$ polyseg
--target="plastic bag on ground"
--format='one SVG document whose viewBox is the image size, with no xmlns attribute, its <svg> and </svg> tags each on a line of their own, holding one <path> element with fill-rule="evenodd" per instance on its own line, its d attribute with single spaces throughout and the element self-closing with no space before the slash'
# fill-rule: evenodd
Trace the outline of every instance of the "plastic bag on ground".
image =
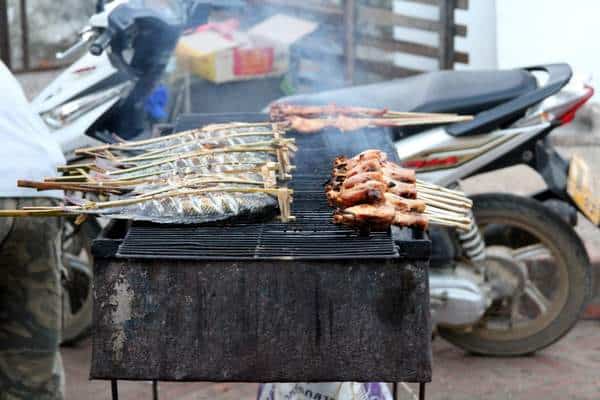
<svg viewBox="0 0 600 400">
<path fill-rule="evenodd" d="M 257 400 L 392 400 L 392 395 L 387 384 L 383 383 L 333 382 L 329 383 L 270 383 L 262 384 L 259 389 Z"/>
</svg>

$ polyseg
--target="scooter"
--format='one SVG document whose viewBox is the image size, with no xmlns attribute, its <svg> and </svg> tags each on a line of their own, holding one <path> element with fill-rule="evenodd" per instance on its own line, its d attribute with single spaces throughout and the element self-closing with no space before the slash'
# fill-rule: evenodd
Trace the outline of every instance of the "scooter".
<svg viewBox="0 0 600 400">
<path fill-rule="evenodd" d="M 84 51 L 80 58 L 68 67 L 31 102 L 32 106 L 52 131 L 68 160 L 74 157 L 73 153 L 76 148 L 114 140 L 111 133 L 118 132 L 121 138 L 131 139 L 149 128 L 143 107 L 145 100 L 160 79 L 184 26 L 181 10 L 165 7 L 147 7 L 141 1 L 115 0 L 105 5 L 103 0 L 97 3 L 97 13 L 90 18 L 88 26 L 81 31 L 78 41 L 69 49 L 56 55 L 60 59 L 67 59 Z"/>
<path fill-rule="evenodd" d="M 89 25 L 80 32 L 78 41 L 66 51 L 56 54 L 59 59 L 79 58 L 68 67 L 33 100 L 31 105 L 51 131 L 69 162 L 79 161 L 73 151 L 78 148 L 116 141 L 115 132 L 123 139 L 130 139 L 148 133 L 153 128 L 144 111 L 144 102 L 160 80 L 180 36 L 185 29 L 205 23 L 211 10 L 242 7 L 243 2 L 235 0 L 184 0 L 177 2 L 150 2 L 143 0 L 97 0 L 96 13 L 89 19 Z M 100 232 L 101 226 L 97 220 L 91 219 L 79 227 L 72 221 L 66 220 L 62 241 L 62 255 L 65 272 L 63 278 L 64 293 L 63 308 L 63 343 L 73 343 L 86 334 L 91 324 L 92 301 L 91 294 L 92 273 L 91 262 L 91 242 Z"/>
<path fill-rule="evenodd" d="M 554 129 L 572 121 L 576 112 L 594 93 L 592 88 L 572 78 L 571 68 L 565 63 L 502 71 L 449 71 L 435 72 L 398 80 L 313 94 L 294 96 L 278 100 L 295 104 L 320 104 L 357 105 L 405 111 L 456 113 L 474 115 L 474 120 L 446 126 L 424 127 L 392 131 L 399 157 L 405 167 L 415 169 L 421 179 L 449 187 L 458 188 L 461 180 L 477 174 L 524 163 L 539 173 L 547 184 L 547 189 L 527 197 L 510 194 L 488 193 L 473 196 L 475 222 L 467 232 L 439 229 L 430 231 L 433 250 L 430 272 L 430 298 L 434 330 L 454 344 L 473 353 L 502 356 L 529 354 L 551 345 L 568 332 L 580 317 L 591 292 L 591 268 L 586 249 L 574 229 L 579 210 L 597 226 L 600 222 L 600 202 L 590 194 L 591 171 L 581 159 L 564 160 L 546 139 Z"/>
</svg>

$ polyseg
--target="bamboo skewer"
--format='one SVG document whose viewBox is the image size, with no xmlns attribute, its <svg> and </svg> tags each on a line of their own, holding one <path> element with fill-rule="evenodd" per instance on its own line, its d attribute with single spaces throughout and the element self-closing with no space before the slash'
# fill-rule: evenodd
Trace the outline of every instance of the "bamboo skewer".
<svg viewBox="0 0 600 400">
<path fill-rule="evenodd" d="M 469 224 L 460 223 L 452 221 L 449 221 L 445 219 L 439 217 L 428 215 L 428 218 L 430 222 L 437 225 L 455 228 L 465 231 L 469 230 Z"/>
<path fill-rule="evenodd" d="M 175 139 L 195 134 L 197 134 L 202 131 L 209 132 L 216 132 L 222 130 L 241 128 L 263 127 L 267 127 L 271 126 L 273 131 L 281 130 L 280 124 L 271 122 L 262 122 L 258 123 L 234 123 L 209 125 L 199 129 L 188 130 L 165 136 L 132 142 L 127 142 L 127 141 L 115 144 L 109 144 L 90 147 L 79 149 L 80 152 L 91 152 L 114 149 L 117 148 L 117 149 L 152 144 Z"/>
<path fill-rule="evenodd" d="M 260 193 L 275 197 L 279 205 L 281 221 L 292 221 L 291 208 L 293 190 L 277 187 L 277 179 L 287 179 L 295 168 L 290 161 L 290 154 L 296 151 L 294 140 L 283 138 L 285 123 L 267 122 L 252 124 L 237 123 L 213 125 L 168 136 L 135 142 L 125 142 L 82 149 L 77 152 L 95 157 L 95 162 L 59 167 L 67 176 L 48 178 L 42 182 L 20 181 L 18 185 L 39 190 L 60 189 L 85 193 L 97 193 L 111 195 L 106 201 L 92 201 L 81 199 L 68 199 L 73 205 L 57 207 L 45 207 L 0 211 L 0 216 L 51 216 L 95 213 L 117 215 L 119 209 L 144 202 L 162 201 L 167 198 L 195 197 L 213 193 Z M 472 221 L 467 215 L 473 203 L 460 192 L 417 180 L 415 184 L 418 199 L 424 202 L 425 208 L 419 208 L 430 223 L 465 230 Z M 354 118 L 359 121 L 363 119 L 378 124 L 407 124 L 439 123 L 443 119 L 465 120 L 471 118 L 449 114 L 423 114 L 392 112 L 386 112 L 375 118 Z M 244 137 L 257 137 L 249 141 L 243 142 Z M 248 154 L 242 157 L 235 157 L 236 153 Z M 228 155 L 234 156 L 235 161 L 230 161 Z M 132 213 L 139 212 L 125 209 Z"/>
<path fill-rule="evenodd" d="M 168 155 L 158 160 L 160 164 L 149 163 L 137 165 L 136 167 L 149 167 L 183 159 L 202 156 L 214 156 L 218 154 L 233 153 L 254 152 L 259 153 L 261 152 L 275 154 L 278 148 L 287 148 L 292 142 L 283 141 L 283 143 L 279 142 L 277 146 L 269 146 L 276 144 L 273 142 L 261 142 L 260 145 L 249 144 L 238 145 L 208 150 L 207 149 L 191 151 L 180 155 Z M 84 164 L 65 165 L 57 167 L 59 171 L 66 172 L 70 170 L 77 170 L 81 172 L 84 168 L 89 169 L 98 166 L 94 163 L 88 163 Z M 122 173 L 132 168 L 126 168 L 113 171 L 109 171 L 108 174 L 113 173 Z M 126 163 L 128 159 L 123 160 Z"/>
<path fill-rule="evenodd" d="M 464 196 L 465 195 L 460 195 L 443 191 L 429 187 L 420 186 L 418 183 L 416 186 L 418 191 L 423 194 L 429 194 L 434 195 L 440 198 L 443 198 L 455 200 L 464 205 L 470 207 L 472 206 L 472 201 Z"/>
<path fill-rule="evenodd" d="M 261 142 L 237 145 L 209 150 L 198 150 L 178 155 L 168 155 L 157 157 L 157 160 L 131 166 L 127 168 L 111 170 L 102 170 L 107 175 L 123 175 L 145 170 L 161 166 L 167 163 L 188 159 L 203 157 L 209 157 L 204 163 L 207 164 L 210 159 L 210 165 L 221 164 L 225 163 L 212 159 L 219 154 L 234 153 L 261 153 L 272 154 L 276 156 L 278 162 L 280 179 L 289 179 L 289 173 L 295 168 L 290 162 L 289 151 L 297 150 L 293 143 L 293 139 L 281 139 L 277 137 L 273 141 Z M 70 166 L 63 166 L 59 167 L 60 171 L 66 172 L 75 170 L 81 173 L 77 176 L 72 178 L 65 178 L 62 180 L 73 180 L 86 179 L 85 173 L 85 169 L 98 169 L 98 165 L 89 163 Z M 247 163 L 242 160 L 238 163 Z"/>
<path fill-rule="evenodd" d="M 115 170 L 106 172 L 107 175 L 121 175 L 163 165 L 169 163 L 201 156 L 213 157 L 217 154 L 235 153 L 254 152 L 265 152 L 274 154 L 275 152 L 271 147 L 264 147 L 262 148 L 252 148 L 251 150 L 247 148 L 234 148 L 224 149 L 195 151 L 181 155 L 172 156 L 156 161 L 128 168 Z"/>
<path fill-rule="evenodd" d="M 423 200 L 427 203 L 439 208 L 459 213 L 470 208 L 463 203 L 456 202 L 446 199 L 441 199 L 431 195 L 425 195 L 417 191 L 417 199 Z"/>
<path fill-rule="evenodd" d="M 268 123 L 252 124 L 238 123 L 215 125 L 180 133 L 173 137 L 156 138 L 138 142 L 126 142 L 82 149 L 77 153 L 95 156 L 96 162 L 59 167 L 60 171 L 66 172 L 66 176 L 46 178 L 43 182 L 19 181 L 19 186 L 45 190 L 59 189 L 78 192 L 111 195 L 107 201 L 93 201 L 71 198 L 66 200 L 74 205 L 55 207 L 28 208 L 20 210 L 6 211 L 1 215 L 18 215 L 37 216 L 105 213 L 107 209 L 125 207 L 129 205 L 185 196 L 193 197 L 211 193 L 260 193 L 275 197 L 278 201 L 282 221 L 294 219 L 291 214 L 292 190 L 277 187 L 277 176 L 286 179 L 294 168 L 291 164 L 289 153 L 297 150 L 293 139 L 285 139 L 280 124 Z M 203 210 L 191 205 L 202 215 Z M 252 137 L 249 142 L 242 139 Z"/>
<path fill-rule="evenodd" d="M 276 134 L 270 131 L 261 131 L 254 133 L 246 133 L 233 134 L 221 137 L 210 138 L 200 141 L 194 142 L 201 147 L 204 144 L 223 142 L 229 139 L 236 138 L 264 136 L 275 136 Z M 164 153 L 193 144 L 194 140 L 190 141 L 187 141 L 145 152 L 141 156 L 146 156 Z M 136 156 L 126 159 L 121 159 L 121 161 L 128 161 L 138 159 L 140 156 Z M 112 157 L 105 157 L 114 161 L 119 160 L 112 153 L 108 152 Z M 98 154 L 92 153 L 85 153 L 92 155 L 102 157 L 103 152 Z M 292 139 L 287 139 L 291 144 L 295 141 Z M 120 148 L 115 148 L 115 150 L 125 150 Z"/>
<path fill-rule="evenodd" d="M 289 203 L 291 203 L 292 190 L 285 188 L 258 188 L 236 187 L 216 187 L 214 188 L 192 189 L 180 189 L 139 197 L 101 202 L 93 202 L 89 201 L 80 206 L 69 206 L 29 208 L 25 208 L 18 210 L 0 210 L 0 217 L 21 216 L 62 216 L 83 213 L 87 213 L 104 209 L 127 206 L 144 202 L 173 197 L 191 196 L 215 192 L 246 193 L 263 193 L 277 196 L 279 202 L 285 202 L 280 205 L 282 213 L 281 218 L 288 221 L 294 218 L 290 215 Z"/>
<path fill-rule="evenodd" d="M 322 106 L 303 106 L 288 104 L 276 104 L 270 108 L 272 117 L 293 116 L 312 116 L 316 115 L 327 116 L 336 116 L 340 115 L 358 117 L 362 116 L 375 117 L 384 117 L 389 116 L 406 118 L 430 116 L 436 117 L 441 116 L 454 116 L 459 115 L 454 113 L 435 113 L 405 112 L 391 111 L 387 109 L 379 109 L 366 107 L 340 106 L 333 104 Z"/>
<path fill-rule="evenodd" d="M 272 170 L 278 170 L 281 168 L 274 162 L 253 162 L 249 161 L 241 163 L 239 162 L 219 162 L 211 160 L 211 166 L 238 166 L 255 165 L 255 168 L 262 168 L 265 166 Z M 78 181 L 82 179 L 86 179 L 84 175 L 78 174 L 80 175 L 69 175 L 57 177 L 47 178 L 44 181 L 71 181 L 75 180 Z M 139 175 L 134 178 L 128 178 L 122 181 L 130 181 L 136 179 L 161 175 L 168 173 L 168 171 L 153 171 L 146 174 Z M 220 171 L 220 173 L 230 173 L 249 172 L 253 169 L 246 170 L 242 169 L 240 170 L 235 170 L 227 171 L 229 170 Z M 205 168 L 207 164 L 195 167 L 186 167 L 182 172 L 190 171 L 194 168 Z M 289 168 L 295 168 L 292 164 Z"/>
<path fill-rule="evenodd" d="M 68 212 L 64 209 L 38 209 L 34 210 L 20 209 L 15 210 L 0 210 L 0 217 L 57 217 L 71 215 L 72 213 Z"/>
<path fill-rule="evenodd" d="M 352 118 L 352 123 L 351 128 L 346 128 L 342 122 L 335 119 L 323 118 L 314 118 L 292 117 L 301 122 L 306 121 L 312 123 L 321 125 L 324 127 L 332 127 L 337 128 L 343 131 L 356 129 L 366 127 L 375 127 L 380 126 L 399 127 L 421 125 L 426 125 L 461 122 L 471 121 L 473 118 L 469 116 L 453 116 L 451 117 L 423 117 L 401 118 Z M 299 129 L 302 133 L 304 131 L 296 127 L 294 123 L 290 124 L 293 129 Z"/>
<path fill-rule="evenodd" d="M 154 179 L 150 178 L 127 180 L 118 180 L 94 182 L 76 183 L 67 183 L 51 181 L 40 182 L 26 181 L 22 180 L 18 181 L 18 186 L 34 188 L 38 190 L 52 190 L 56 189 L 86 192 L 102 192 L 115 194 L 119 194 L 126 190 L 130 190 L 134 187 L 141 184 L 166 184 L 169 178 Z M 270 186 L 275 185 L 275 178 L 269 173 L 277 168 L 275 163 L 268 163 L 259 167 L 228 171 L 224 171 L 219 174 L 193 174 L 181 176 L 173 175 L 183 182 L 187 180 L 187 184 L 208 183 L 241 183 Z M 227 178 L 227 175 L 240 174 L 245 173 L 253 173 L 262 175 L 263 181 L 252 180 L 236 178 Z"/>
<path fill-rule="evenodd" d="M 280 139 L 276 140 L 259 142 L 255 142 L 247 144 L 239 144 L 234 147 L 239 149 L 247 148 L 251 151 L 255 147 L 261 148 L 262 147 L 266 148 L 272 146 L 273 148 L 286 147 L 294 143 L 294 139 Z M 147 161 L 149 160 L 165 158 L 173 154 L 168 154 L 166 150 L 162 151 L 157 153 L 153 152 L 148 153 L 138 156 L 121 159 L 116 159 L 112 162 L 127 164 L 139 161 Z M 214 150 L 231 148 L 229 147 L 218 147 L 214 149 L 203 149 L 198 151 L 214 152 Z M 184 144 L 189 146 L 189 142 Z"/>
<path fill-rule="evenodd" d="M 212 137 L 204 138 L 200 140 L 192 138 L 187 141 L 183 141 L 175 144 L 154 149 L 146 149 L 142 147 L 125 147 L 121 146 L 112 148 L 113 151 L 128 152 L 143 152 L 141 156 L 146 156 L 164 153 L 183 147 L 193 145 L 201 146 L 217 143 L 227 143 L 228 140 L 246 137 L 273 136 L 273 137 L 277 136 L 277 132 L 267 131 L 259 131 L 255 132 L 247 132 L 216 137 Z M 95 157 L 104 158 L 114 161 L 123 160 L 107 150 L 96 153 L 89 151 L 79 151 L 83 154 L 87 154 Z M 293 144 L 294 139 L 284 139 Z M 139 156 L 130 156 L 130 158 L 138 158 Z"/>
<path fill-rule="evenodd" d="M 472 205 L 472 201 L 468 198 L 467 198 L 463 192 L 458 191 L 446 188 L 447 187 L 440 186 L 433 184 L 417 179 L 415 184 L 419 187 L 420 186 L 425 188 L 429 188 L 441 192 L 455 195 L 463 199 L 468 202 Z"/>
</svg>

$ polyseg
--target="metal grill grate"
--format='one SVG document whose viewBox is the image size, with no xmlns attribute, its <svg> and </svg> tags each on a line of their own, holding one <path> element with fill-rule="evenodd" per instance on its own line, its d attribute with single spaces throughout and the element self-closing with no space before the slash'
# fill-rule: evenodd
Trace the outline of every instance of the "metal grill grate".
<svg viewBox="0 0 600 400">
<path fill-rule="evenodd" d="M 312 259 L 316 260 L 354 258 L 392 258 L 400 256 L 390 232 L 375 232 L 363 237 L 355 230 L 334 225 L 331 221 L 332 210 L 327 204 L 322 187 L 330 173 L 332 159 L 341 154 L 353 154 L 372 147 L 383 149 L 393 157 L 395 151 L 387 133 L 381 129 L 347 134 L 332 132 L 322 135 L 295 135 L 299 149 L 295 159 L 297 170 L 290 185 L 294 190 L 293 214 L 298 219 L 291 223 L 270 222 L 266 223 L 237 223 L 233 225 L 169 225 L 142 223 L 133 223 L 119 248 L 117 256 L 128 258 L 161 258 L 209 260 L 280 259 Z M 193 128 L 205 124 L 236 120 L 255 121 L 265 120 L 265 114 L 240 114 L 236 115 L 191 115 L 180 119 L 175 131 Z"/>
<path fill-rule="evenodd" d="M 326 203 L 323 192 L 310 191 L 300 192 L 295 195 L 294 210 L 296 221 L 289 223 L 278 222 L 228 225 L 178 225 L 134 223 L 127 233 L 118 251 L 117 256 L 131 258 L 223 259 L 313 259 L 368 258 L 391 258 L 399 255 L 389 232 L 374 232 L 367 236 L 361 236 L 357 231 L 334 225 L 331 221 L 331 210 Z"/>
</svg>

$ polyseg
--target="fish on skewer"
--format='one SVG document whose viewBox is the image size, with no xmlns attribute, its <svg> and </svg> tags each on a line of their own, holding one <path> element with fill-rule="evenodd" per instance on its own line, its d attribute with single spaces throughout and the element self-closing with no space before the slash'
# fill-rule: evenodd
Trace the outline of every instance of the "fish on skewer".
<svg viewBox="0 0 600 400">
<path fill-rule="evenodd" d="M 118 219 L 130 219 L 166 223 L 200 223 L 220 221 L 234 216 L 242 218 L 255 216 L 258 211 L 261 215 L 270 215 L 279 207 L 281 220 L 285 222 L 295 219 L 290 213 L 289 205 L 293 191 L 286 188 L 277 188 L 269 189 L 250 187 L 224 185 L 200 188 L 179 188 L 161 193 L 149 194 L 100 202 L 91 201 L 74 198 L 67 198 L 67 205 L 52 207 L 25 207 L 19 210 L 0 210 L 0 217 L 39 216 L 54 216 L 95 214 Z"/>
<path fill-rule="evenodd" d="M 216 125 L 167 137 L 134 142 L 126 142 L 85 149 L 80 153 L 96 157 L 92 163 L 64 166 L 59 169 L 66 175 L 46 179 L 42 182 L 20 181 L 18 185 L 39 190 L 59 189 L 96 195 L 92 200 L 68 194 L 65 206 L 36 209 L 10 210 L 1 212 L 0 216 L 96 214 L 111 217 L 167 223 L 203 223 L 235 218 L 261 217 L 279 210 L 281 221 L 293 220 L 291 213 L 292 191 L 279 183 L 289 179 L 294 168 L 290 161 L 296 149 L 292 139 L 285 139 L 278 123 L 250 124 L 233 123 Z"/>
<path fill-rule="evenodd" d="M 269 138 L 281 138 L 285 133 L 285 126 L 280 123 L 264 122 L 266 123 L 232 123 L 207 125 L 203 127 L 156 138 L 137 141 L 127 141 L 84 148 L 76 150 L 76 154 L 83 155 L 88 155 L 107 158 L 130 155 L 140 152 L 151 152 L 172 149 L 177 149 L 181 146 L 188 144 L 204 145 L 208 147 L 217 143 L 223 143 L 231 146 L 243 143 L 248 143 L 267 140 Z"/>
</svg>

